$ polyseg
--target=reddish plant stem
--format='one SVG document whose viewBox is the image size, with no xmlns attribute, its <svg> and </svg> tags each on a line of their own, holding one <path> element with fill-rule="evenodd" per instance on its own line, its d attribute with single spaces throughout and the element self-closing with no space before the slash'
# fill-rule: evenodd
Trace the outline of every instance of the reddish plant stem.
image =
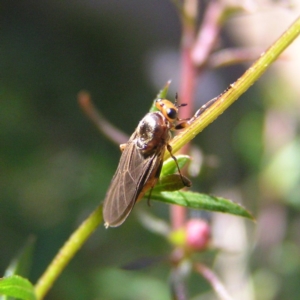
<svg viewBox="0 0 300 300">
<path fill-rule="evenodd" d="M 182 18 L 182 31 L 181 64 L 181 68 L 180 81 L 181 85 L 179 89 L 179 99 L 180 103 L 186 103 L 187 107 L 181 111 L 180 118 L 185 119 L 190 118 L 193 114 L 194 108 L 195 82 L 206 62 L 217 40 L 224 11 L 224 6 L 218 1 L 210 1 L 206 10 L 202 25 L 196 38 L 196 30 L 197 4 L 192 0 L 186 0 L 185 5 L 185 18 Z M 171 206 L 171 220 L 172 228 L 176 230 L 184 225 L 186 218 L 186 211 L 185 207 Z M 181 153 L 187 154 L 189 150 L 187 145 L 181 149 Z"/>
<path fill-rule="evenodd" d="M 195 264 L 195 270 L 203 276 L 211 285 L 220 299 L 225 300 L 232 300 L 232 297 L 230 296 L 225 288 L 219 279 L 213 271 L 206 266 L 202 264 L 198 263 L 199 264 Z"/>
<path fill-rule="evenodd" d="M 191 117 L 193 109 L 193 103 L 195 84 L 196 70 L 193 63 L 191 59 L 191 52 L 194 41 L 195 36 L 194 25 L 189 22 L 183 22 L 182 46 L 181 61 L 181 68 L 180 81 L 181 85 L 179 89 L 179 99 L 180 103 L 185 103 L 188 105 L 180 111 L 180 118 L 185 119 Z M 183 226 L 185 222 L 186 218 L 186 208 L 180 206 L 176 206 L 172 205 L 170 209 L 171 220 L 172 228 L 175 230 Z M 188 146 L 182 147 L 181 153 L 188 153 Z"/>
<path fill-rule="evenodd" d="M 91 97 L 89 93 L 85 91 L 80 91 L 77 97 L 79 105 L 80 107 L 87 116 L 94 124 L 97 128 L 106 138 L 119 145 L 127 142 L 129 138 L 127 135 L 115 127 L 108 121 L 107 121 L 97 109 L 93 103 L 91 99 Z"/>
<path fill-rule="evenodd" d="M 196 39 L 195 44 L 191 53 L 191 57 L 195 65 L 199 67 L 203 66 L 206 62 L 214 47 L 218 39 L 221 27 L 220 26 L 222 22 L 222 17 L 224 13 L 224 5 L 219 1 L 210 1 L 206 9 L 202 25 L 197 35 Z"/>
</svg>

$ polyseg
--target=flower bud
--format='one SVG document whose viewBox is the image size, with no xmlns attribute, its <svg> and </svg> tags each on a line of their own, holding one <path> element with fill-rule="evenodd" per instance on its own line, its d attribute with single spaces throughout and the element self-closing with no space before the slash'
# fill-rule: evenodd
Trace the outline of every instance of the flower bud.
<svg viewBox="0 0 300 300">
<path fill-rule="evenodd" d="M 210 228 L 208 224 L 208 223 L 203 220 L 199 219 L 190 219 L 186 224 L 186 243 L 187 247 L 193 250 L 198 250 L 196 251 L 202 250 L 206 248 L 210 239 Z"/>
</svg>

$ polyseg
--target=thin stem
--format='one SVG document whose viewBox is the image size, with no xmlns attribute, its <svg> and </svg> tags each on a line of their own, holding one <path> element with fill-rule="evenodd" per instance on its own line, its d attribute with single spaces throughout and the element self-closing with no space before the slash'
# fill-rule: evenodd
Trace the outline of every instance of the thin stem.
<svg viewBox="0 0 300 300">
<path fill-rule="evenodd" d="M 207 62 L 206 61 L 206 66 L 212 69 L 214 69 L 242 63 L 248 62 L 253 62 L 262 51 L 262 49 L 254 48 L 226 48 L 228 49 L 223 49 L 210 55 L 210 56 Z"/>
<path fill-rule="evenodd" d="M 195 270 L 203 276 L 211 285 L 218 296 L 223 300 L 232 300 L 232 297 L 230 296 L 225 288 L 219 279 L 213 271 L 206 266 L 202 264 L 198 263 L 199 264 L 195 264 Z"/>
<path fill-rule="evenodd" d="M 220 115 L 248 89 L 269 67 L 271 63 L 275 61 L 282 52 L 297 38 L 300 33 L 300 18 L 298 18 L 276 42 L 264 53 L 262 53 L 260 58 L 238 79 L 235 83 L 231 84 L 225 92 L 219 96 L 217 101 L 202 114 L 200 118 L 196 118 L 189 127 L 179 133 L 170 143 L 174 153 L 180 149 L 189 142 L 206 127 L 216 119 Z M 164 159 L 168 159 L 169 155 L 166 151 Z"/>
<path fill-rule="evenodd" d="M 187 109 L 182 110 L 181 118 L 186 119 L 192 116 L 195 91 L 195 86 L 196 76 L 199 76 L 213 48 L 219 33 L 221 20 L 224 10 L 224 6 L 218 1 L 210 1 L 206 10 L 203 23 L 196 39 L 196 23 L 195 21 L 197 17 L 198 3 L 196 0 L 185 0 L 184 2 L 182 16 L 182 26 L 183 30 L 182 35 L 181 64 L 181 74 L 180 79 L 181 85 L 179 91 L 179 102 L 188 104 Z M 186 217 L 186 209 L 182 207 L 172 206 L 171 209 L 171 221 L 173 229 L 177 229 L 184 224 Z M 189 151 L 188 147 L 185 143 L 185 147 L 181 151 L 181 153 L 188 153 Z"/>
<path fill-rule="evenodd" d="M 100 205 L 80 226 L 70 237 L 68 241 L 64 245 L 53 260 L 44 273 L 39 279 L 35 286 L 35 291 L 37 299 L 39 300 L 43 299 L 58 277 L 70 261 L 94 231 L 97 227 L 103 220 L 102 215 L 102 205 Z"/>
<path fill-rule="evenodd" d="M 218 40 L 221 27 L 221 20 L 224 13 L 225 8 L 221 1 L 213 1 L 215 0 L 209 2 L 208 6 L 205 12 L 203 23 L 198 33 L 193 49 L 191 53 L 191 57 L 195 65 L 199 67 L 203 66 L 206 62 L 214 47 L 217 40 Z"/>
<path fill-rule="evenodd" d="M 129 138 L 129 136 L 128 136 L 120 130 L 115 127 L 108 121 L 103 117 L 101 113 L 97 110 L 92 101 L 89 93 L 85 91 L 81 91 L 78 95 L 78 101 L 79 105 L 83 111 L 87 116 L 94 124 L 97 128 L 106 138 L 119 145 L 127 142 Z"/>
<path fill-rule="evenodd" d="M 196 74 L 196 70 L 194 65 L 191 59 L 191 52 L 193 45 L 195 37 L 195 21 L 197 8 L 195 4 L 195 0 L 186 0 L 184 7 L 185 11 L 184 12 L 188 18 L 182 18 L 183 24 L 182 22 L 183 30 L 182 36 L 181 63 L 181 68 L 180 81 L 181 85 L 179 89 L 179 102 L 187 104 L 186 109 L 181 110 L 180 118 L 185 119 L 190 117 L 193 107 L 193 100 Z M 170 208 L 170 215 L 172 227 L 175 230 L 183 226 L 185 222 L 186 218 L 186 208 L 180 206 L 176 206 L 172 205 Z M 186 147 L 181 150 L 182 153 L 188 153 L 188 148 Z"/>
</svg>

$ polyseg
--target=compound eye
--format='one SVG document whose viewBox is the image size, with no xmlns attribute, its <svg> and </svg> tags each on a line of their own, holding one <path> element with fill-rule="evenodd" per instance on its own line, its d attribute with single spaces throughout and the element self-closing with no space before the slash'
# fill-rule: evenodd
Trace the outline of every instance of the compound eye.
<svg viewBox="0 0 300 300">
<path fill-rule="evenodd" d="M 178 108 L 172 103 L 169 100 L 165 99 L 157 99 L 155 103 L 156 108 L 164 115 L 164 117 L 168 119 L 168 121 L 173 122 L 177 120 L 178 112 Z"/>
<path fill-rule="evenodd" d="M 176 120 L 177 116 L 177 110 L 173 108 L 168 108 L 166 112 L 168 118 L 172 120 Z"/>
</svg>

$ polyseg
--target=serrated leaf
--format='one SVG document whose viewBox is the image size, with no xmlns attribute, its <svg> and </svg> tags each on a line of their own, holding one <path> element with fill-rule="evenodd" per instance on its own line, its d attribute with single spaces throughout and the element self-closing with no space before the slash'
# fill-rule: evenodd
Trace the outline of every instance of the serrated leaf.
<svg viewBox="0 0 300 300">
<path fill-rule="evenodd" d="M 178 169 L 176 164 L 173 158 L 171 157 L 172 158 L 168 158 L 164 163 L 161 171 L 161 175 L 159 176 L 163 177 L 167 175 L 173 174 L 178 172 Z M 175 157 L 176 157 L 180 170 L 187 162 L 191 161 L 191 160 L 190 156 L 186 155 L 176 155 Z"/>
<path fill-rule="evenodd" d="M 224 198 L 212 196 L 210 195 L 186 191 L 163 192 L 157 193 L 153 191 L 151 195 L 151 199 L 167 203 L 172 204 L 183 206 L 194 209 L 201 209 L 210 211 L 227 213 L 239 216 L 248 218 L 254 220 L 252 214 L 240 205 L 229 200 Z"/>
<path fill-rule="evenodd" d="M 17 275 L 12 275 L 14 276 L 6 277 L 0 279 L 0 295 L 4 295 L 12 297 L 19 299 L 28 300 L 36 300 L 36 298 L 33 285 L 26 279 L 22 277 Z"/>
</svg>

